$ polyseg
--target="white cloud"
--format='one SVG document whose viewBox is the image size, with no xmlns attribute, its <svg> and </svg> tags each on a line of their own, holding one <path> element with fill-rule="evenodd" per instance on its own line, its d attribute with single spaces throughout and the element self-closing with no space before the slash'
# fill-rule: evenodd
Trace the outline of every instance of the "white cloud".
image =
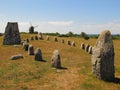
<svg viewBox="0 0 120 90">
<path fill-rule="evenodd" d="M 35 31 L 42 32 L 53 32 L 66 33 L 70 31 L 75 32 L 73 33 L 78 33 L 78 34 L 82 32 L 85 32 L 89 34 L 98 34 L 102 32 L 104 30 L 110 30 L 112 34 L 120 34 L 120 21 L 117 20 L 116 22 L 115 20 L 107 23 L 101 24 L 80 24 L 77 22 L 72 23 L 74 22 L 72 21 L 46 21 L 36 22 L 32 22 L 33 27 L 34 26 L 39 25 L 39 26 L 35 28 Z M 29 26 L 30 28 L 30 23 L 28 22 L 18 22 L 19 26 L 20 33 L 21 32 L 28 32 Z M 4 32 L 5 30 L 5 28 L 7 24 L 7 22 L 0 22 L 0 32 Z"/>
<path fill-rule="evenodd" d="M 60 26 L 69 26 L 73 24 L 73 21 L 49 21 L 48 24 Z"/>
</svg>

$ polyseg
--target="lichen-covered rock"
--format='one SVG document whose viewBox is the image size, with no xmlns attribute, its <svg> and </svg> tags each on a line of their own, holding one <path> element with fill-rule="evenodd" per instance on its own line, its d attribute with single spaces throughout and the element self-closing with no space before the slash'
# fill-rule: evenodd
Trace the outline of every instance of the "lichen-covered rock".
<svg viewBox="0 0 120 90">
<path fill-rule="evenodd" d="M 31 45 L 29 45 L 28 52 L 29 55 L 34 55 L 34 47 Z"/>
<path fill-rule="evenodd" d="M 95 75 L 97 78 L 107 81 L 113 81 L 114 79 L 114 72 L 115 74 L 114 65 L 114 48 L 112 39 L 112 35 L 111 35 L 110 31 L 106 30 L 102 32 L 99 37 L 94 47 L 93 46 L 93 51 L 91 59 L 92 63 L 92 71 Z"/>
<path fill-rule="evenodd" d="M 11 55 L 10 60 L 12 60 L 22 59 L 24 57 L 20 54 L 12 56 Z"/>
<path fill-rule="evenodd" d="M 9 45 L 20 44 L 21 42 L 20 35 L 19 31 L 18 24 L 17 22 L 8 22 L 7 27 L 6 25 L 5 32 L 3 41 L 3 45 Z"/>
<path fill-rule="evenodd" d="M 52 67 L 59 68 L 61 68 L 61 64 L 60 55 L 58 50 L 55 50 L 53 53 L 53 55 L 51 59 L 52 63 Z"/>
<path fill-rule="evenodd" d="M 38 61 L 42 61 L 43 60 L 42 57 L 42 53 L 39 47 L 35 52 L 35 60 Z"/>
</svg>

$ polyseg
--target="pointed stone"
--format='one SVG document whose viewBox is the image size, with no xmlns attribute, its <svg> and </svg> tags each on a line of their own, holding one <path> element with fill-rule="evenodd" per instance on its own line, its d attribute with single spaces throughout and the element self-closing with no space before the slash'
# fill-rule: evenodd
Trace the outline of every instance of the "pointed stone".
<svg viewBox="0 0 120 90">
<path fill-rule="evenodd" d="M 113 81 L 114 79 L 114 75 L 115 77 L 114 72 L 115 74 L 114 63 L 114 48 L 112 39 L 112 35 L 111 35 L 110 31 L 106 30 L 102 32 L 99 37 L 94 47 L 93 46 L 93 51 L 91 59 L 92 63 L 92 71 L 95 75 L 97 78 L 107 81 Z"/>
</svg>

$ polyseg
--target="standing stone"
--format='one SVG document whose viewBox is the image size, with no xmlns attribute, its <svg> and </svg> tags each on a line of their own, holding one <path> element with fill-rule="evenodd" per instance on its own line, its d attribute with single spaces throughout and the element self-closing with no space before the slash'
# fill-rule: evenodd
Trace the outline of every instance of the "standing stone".
<svg viewBox="0 0 120 90">
<path fill-rule="evenodd" d="M 33 36 L 31 37 L 30 38 L 31 41 L 35 39 L 34 38 Z"/>
<path fill-rule="evenodd" d="M 83 42 L 81 45 L 81 49 L 85 49 L 85 44 Z"/>
<path fill-rule="evenodd" d="M 92 46 L 90 46 L 88 50 L 88 53 L 91 54 L 92 54 Z"/>
<path fill-rule="evenodd" d="M 35 40 L 38 40 L 38 36 L 35 36 Z"/>
<path fill-rule="evenodd" d="M 23 44 L 23 48 L 25 51 L 29 51 L 28 50 L 29 45 L 26 40 Z"/>
<path fill-rule="evenodd" d="M 61 42 L 64 44 L 64 40 L 63 38 Z"/>
<path fill-rule="evenodd" d="M 92 64 L 92 71 L 95 75 L 97 78 L 107 81 L 113 81 L 114 79 L 114 75 L 115 77 L 114 72 L 115 74 L 114 63 L 114 48 L 112 39 L 112 35 L 111 35 L 110 31 L 106 30 L 102 32 L 99 37 L 94 47 L 93 48 L 93 53 L 91 58 Z"/>
<path fill-rule="evenodd" d="M 29 43 L 29 39 L 26 39 L 26 42 Z"/>
<path fill-rule="evenodd" d="M 48 42 L 49 40 L 49 36 L 47 34 L 46 39 Z"/>
<path fill-rule="evenodd" d="M 57 37 L 54 37 L 54 41 L 57 42 L 58 42 L 58 41 Z"/>
<path fill-rule="evenodd" d="M 53 53 L 53 55 L 51 59 L 52 63 L 52 67 L 59 68 L 61 68 L 61 64 L 59 51 L 57 50 L 56 49 Z"/>
<path fill-rule="evenodd" d="M 67 45 L 71 45 L 71 43 L 68 39 L 67 41 Z"/>
<path fill-rule="evenodd" d="M 30 55 L 34 55 L 34 48 L 31 44 L 28 49 L 28 54 Z"/>
<path fill-rule="evenodd" d="M 76 46 L 74 40 L 72 43 L 73 48 L 74 47 Z"/>
<path fill-rule="evenodd" d="M 20 35 L 19 31 L 18 24 L 17 22 L 8 22 L 6 28 L 5 29 L 5 33 L 3 41 L 3 45 L 9 45 L 20 44 L 21 42 Z"/>
<path fill-rule="evenodd" d="M 40 33 L 39 31 L 38 36 L 39 39 L 43 39 L 43 36 L 41 32 Z"/>
<path fill-rule="evenodd" d="M 42 53 L 39 47 L 35 52 L 35 60 L 38 61 L 42 61 L 43 60 L 42 57 Z"/>
<path fill-rule="evenodd" d="M 89 48 L 89 46 L 91 45 L 87 44 L 85 46 L 85 51 L 88 52 Z"/>
</svg>

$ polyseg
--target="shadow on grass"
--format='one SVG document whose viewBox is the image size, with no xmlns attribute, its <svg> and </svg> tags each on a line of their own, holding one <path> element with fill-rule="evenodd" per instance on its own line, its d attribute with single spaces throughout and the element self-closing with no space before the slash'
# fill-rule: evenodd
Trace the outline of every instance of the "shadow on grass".
<svg viewBox="0 0 120 90">
<path fill-rule="evenodd" d="M 43 62 L 48 62 L 45 60 L 36 60 L 34 61 Z"/>
<path fill-rule="evenodd" d="M 58 68 L 57 69 L 67 70 L 69 68 L 63 67 L 60 67 Z"/>
<path fill-rule="evenodd" d="M 120 84 L 120 78 L 115 77 L 113 83 Z"/>
<path fill-rule="evenodd" d="M 116 84 L 120 84 L 120 78 L 115 77 L 112 81 L 104 80 L 106 82 L 115 83 Z"/>
</svg>

